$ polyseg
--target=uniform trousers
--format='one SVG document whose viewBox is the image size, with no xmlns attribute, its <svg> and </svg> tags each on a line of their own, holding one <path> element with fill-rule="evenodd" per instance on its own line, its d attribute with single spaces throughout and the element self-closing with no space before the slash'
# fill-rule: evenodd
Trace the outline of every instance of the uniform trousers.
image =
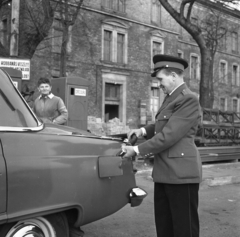
<svg viewBox="0 0 240 237">
<path fill-rule="evenodd" d="M 155 221 L 157 233 L 157 237 L 199 237 L 199 228 L 198 205 L 198 199 L 199 185 L 198 183 L 190 184 L 172 184 L 154 183 L 154 201 Z"/>
</svg>

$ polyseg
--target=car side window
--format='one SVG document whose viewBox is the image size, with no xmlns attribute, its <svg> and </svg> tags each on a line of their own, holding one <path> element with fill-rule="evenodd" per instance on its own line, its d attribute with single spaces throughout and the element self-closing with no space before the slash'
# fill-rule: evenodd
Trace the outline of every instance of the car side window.
<svg viewBox="0 0 240 237">
<path fill-rule="evenodd" d="M 1 71 L 0 72 L 0 127 L 2 126 L 13 127 L 34 127 L 38 126 L 38 124 L 36 120 L 31 113 L 26 105 L 23 100 L 17 92 L 15 88 L 6 75 Z"/>
</svg>

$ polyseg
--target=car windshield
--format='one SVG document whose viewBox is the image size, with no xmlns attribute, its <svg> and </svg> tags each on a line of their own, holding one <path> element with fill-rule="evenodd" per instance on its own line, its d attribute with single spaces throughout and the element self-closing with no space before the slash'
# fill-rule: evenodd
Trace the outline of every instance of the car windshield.
<svg viewBox="0 0 240 237">
<path fill-rule="evenodd" d="M 4 72 L 0 70 L 0 112 L 1 110 L 0 117 L 0 127 L 4 126 L 9 127 L 37 127 L 38 123 L 37 119 L 33 116 L 29 109 L 24 102 L 22 97 L 17 93 L 16 89 Z"/>
</svg>

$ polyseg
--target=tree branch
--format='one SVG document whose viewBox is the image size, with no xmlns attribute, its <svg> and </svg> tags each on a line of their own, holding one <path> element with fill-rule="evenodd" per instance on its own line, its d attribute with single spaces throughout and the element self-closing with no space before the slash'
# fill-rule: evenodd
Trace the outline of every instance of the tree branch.
<svg viewBox="0 0 240 237">
<path fill-rule="evenodd" d="M 71 21 L 70 25 L 74 25 L 75 22 L 77 18 L 79 12 L 84 0 L 79 0 L 79 3 L 78 3 L 75 11 L 73 15 L 73 17 Z"/>
<path fill-rule="evenodd" d="M 0 41 L 0 56 L 4 57 L 8 57 L 9 55 L 9 54 L 5 48 Z"/>
<path fill-rule="evenodd" d="M 191 14 L 193 5 L 195 1 L 196 0 L 194 0 L 190 2 L 187 14 L 187 21 L 190 21 Z"/>
</svg>

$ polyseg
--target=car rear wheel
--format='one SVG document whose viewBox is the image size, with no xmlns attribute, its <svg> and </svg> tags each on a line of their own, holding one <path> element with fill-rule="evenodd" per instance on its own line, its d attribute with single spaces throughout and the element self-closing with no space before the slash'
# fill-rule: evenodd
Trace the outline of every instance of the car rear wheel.
<svg viewBox="0 0 240 237">
<path fill-rule="evenodd" d="M 60 213 L 61 214 L 48 215 L 50 216 L 32 218 L 25 220 L 18 221 L 17 223 L 10 223 L 0 227 L 0 236 L 3 237 L 68 237 L 69 235 L 69 231 L 68 224 L 66 218 L 64 214 Z"/>
</svg>

